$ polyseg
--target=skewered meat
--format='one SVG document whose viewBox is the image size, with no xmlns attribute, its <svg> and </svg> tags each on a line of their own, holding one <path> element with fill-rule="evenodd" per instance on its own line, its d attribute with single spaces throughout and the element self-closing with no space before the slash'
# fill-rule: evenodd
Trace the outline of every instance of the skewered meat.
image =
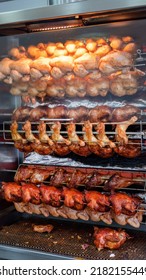
<svg viewBox="0 0 146 280">
<path fill-rule="evenodd" d="M 10 93 L 13 95 L 20 96 L 21 94 L 22 98 L 23 99 L 27 102 L 25 103 L 29 103 L 30 102 L 30 98 L 28 94 L 28 83 L 23 81 L 21 81 L 13 83 L 12 88 L 11 86 Z"/>
<path fill-rule="evenodd" d="M 40 188 L 41 197 L 41 201 L 45 204 L 48 204 L 54 207 L 58 207 L 61 206 L 62 202 L 61 201 L 62 197 L 62 193 L 61 190 L 53 186 L 51 186 L 41 185 Z"/>
<path fill-rule="evenodd" d="M 20 46 L 16 48 L 17 47 L 15 47 L 11 49 L 10 50 L 8 53 L 8 54 L 12 59 L 17 60 L 21 59 L 22 58 L 26 58 L 27 55 L 26 50 L 24 47 L 25 46 Z"/>
<path fill-rule="evenodd" d="M 62 192 L 62 196 L 64 200 L 64 205 L 68 207 L 73 208 L 77 210 L 82 210 L 84 207 L 84 194 L 81 192 L 73 188 L 71 188 L 69 189 L 64 187 Z"/>
<path fill-rule="evenodd" d="M 100 105 L 102 106 L 97 106 L 89 110 L 89 114 L 88 114 L 90 122 L 93 123 L 99 122 L 100 121 L 105 122 L 109 122 L 111 118 L 112 111 L 112 107 L 111 109 L 110 107 L 105 105 Z"/>
<path fill-rule="evenodd" d="M 71 75 L 71 79 L 69 79 L 69 75 L 68 75 L 65 77 L 66 83 L 65 91 L 68 96 L 73 97 L 79 96 L 80 97 L 84 97 L 86 94 L 86 80 L 84 78 L 80 77 L 78 77 Z M 80 71 L 82 70 L 81 68 Z M 83 71 L 82 74 L 83 76 Z M 76 70 L 77 72 L 77 69 Z M 78 70 L 79 72 L 79 69 Z M 80 75 L 81 77 L 81 74 Z"/>
<path fill-rule="evenodd" d="M 72 144 L 72 142 L 75 143 L 80 146 L 85 146 L 85 145 L 84 141 L 79 138 L 76 132 L 76 126 L 75 124 L 71 122 L 68 126 L 67 124 L 67 129 L 68 137 L 71 142 Z"/>
<path fill-rule="evenodd" d="M 23 144 L 26 144 L 27 142 L 27 140 L 22 137 L 18 132 L 18 124 L 15 120 L 11 125 L 10 128 L 12 140 L 15 142 L 19 142 Z"/>
<path fill-rule="evenodd" d="M 100 59 L 97 55 L 87 53 L 83 54 L 83 55 L 79 57 L 74 60 L 74 64 L 80 64 L 84 66 L 86 70 L 90 70 L 98 68 L 99 63 L 99 59 Z"/>
<path fill-rule="evenodd" d="M 125 178 L 121 176 L 118 174 L 114 174 L 105 182 L 104 186 L 104 190 L 109 191 L 115 191 L 113 190 L 118 189 L 125 188 L 133 184 L 134 184 L 133 180 L 128 179 L 130 178 Z"/>
<path fill-rule="evenodd" d="M 84 130 L 85 134 L 83 136 L 84 141 L 86 141 L 89 147 L 90 151 L 97 155 L 98 156 L 105 158 L 111 157 L 113 154 L 114 153 L 112 148 L 110 147 L 102 147 L 103 144 L 101 140 L 99 140 L 93 135 L 92 128 L 92 124 L 88 121 L 84 123 L 83 132 Z"/>
<path fill-rule="evenodd" d="M 80 107 L 68 109 L 67 116 L 67 118 L 71 119 L 71 121 L 76 122 L 80 122 L 86 120 L 87 120 L 89 109 L 87 107 L 83 106 L 78 106 Z"/>
<path fill-rule="evenodd" d="M 30 72 L 31 78 L 32 80 L 36 80 L 40 78 L 44 75 L 49 75 L 51 70 L 51 66 L 49 65 L 50 61 L 50 58 L 42 57 L 40 57 L 35 60 L 34 59 L 30 65 Z"/>
<path fill-rule="evenodd" d="M 81 156 L 87 156 L 91 154 L 91 153 L 88 146 L 87 145 L 81 138 L 79 138 L 76 132 L 76 127 L 74 123 L 69 123 L 71 124 L 67 125 L 67 129 L 68 137 L 71 142 L 71 145 L 69 146 L 70 150 L 76 154 L 77 154 Z"/>
<path fill-rule="evenodd" d="M 61 123 L 59 122 L 54 123 L 51 127 L 52 131 L 53 131 L 52 134 L 52 140 L 55 142 L 61 142 L 67 144 L 65 145 L 70 145 L 70 141 L 62 136 L 60 133 L 61 127 Z"/>
<path fill-rule="evenodd" d="M 48 111 L 48 107 L 46 106 L 37 106 L 36 108 L 32 108 L 30 112 L 29 113 L 28 119 L 31 121 L 37 121 L 41 119 L 42 118 L 48 117 L 47 116 Z"/>
<path fill-rule="evenodd" d="M 43 143 L 32 142 L 34 143 L 31 143 L 32 150 L 41 155 L 47 155 L 52 154 L 54 150 L 51 148 L 53 147 L 47 144 Z"/>
<path fill-rule="evenodd" d="M 52 83 L 49 83 L 46 89 L 46 92 L 47 96 L 52 97 L 64 97 L 65 93 L 65 81 L 62 79 L 58 79 L 53 81 L 53 80 L 52 78 Z"/>
<path fill-rule="evenodd" d="M 68 72 L 72 71 L 73 69 L 73 57 L 71 56 L 66 56 L 60 55 L 62 56 L 52 58 L 50 61 L 50 65 L 53 67 L 57 67 L 61 69 L 61 71 L 65 73 Z"/>
<path fill-rule="evenodd" d="M 110 90 L 113 95 L 120 97 L 127 95 L 132 95 L 136 93 L 138 89 L 138 77 L 135 76 L 130 73 L 125 73 L 127 74 L 123 74 L 119 75 L 112 80 L 110 84 Z"/>
<path fill-rule="evenodd" d="M 86 121 L 84 122 L 83 131 L 84 133 L 83 138 L 86 143 L 90 146 L 95 145 L 100 145 L 100 141 L 93 135 L 93 127 L 92 123 L 88 122 L 90 121 Z"/>
<path fill-rule="evenodd" d="M 27 106 L 24 106 L 20 107 L 14 110 L 13 114 L 12 115 L 12 120 L 17 121 L 24 121 L 28 119 L 32 110 L 32 107 Z"/>
<path fill-rule="evenodd" d="M 95 54 L 100 57 L 104 57 L 106 55 L 111 51 L 111 47 L 107 44 L 103 44 L 105 45 L 98 46 L 94 53 Z"/>
<path fill-rule="evenodd" d="M 31 128 L 31 124 L 30 121 L 27 120 L 23 126 L 23 130 L 25 131 L 25 137 L 28 142 L 33 142 L 39 144 L 40 144 L 40 141 L 36 138 L 32 132 Z"/>
<path fill-rule="evenodd" d="M 30 166 L 21 165 L 23 166 L 19 166 L 19 171 L 15 173 L 14 180 L 17 182 L 26 181 L 27 179 L 31 179 L 30 178 L 33 174 L 34 173 L 38 170 L 34 169 L 36 168 L 30 165 Z M 41 175 L 43 172 L 43 170 L 41 170 Z"/>
<path fill-rule="evenodd" d="M 121 122 L 126 121 L 135 116 L 136 116 L 137 118 L 140 113 L 140 109 L 137 107 L 130 105 L 126 105 L 122 107 L 115 108 L 112 113 L 112 121 L 115 122 Z"/>
<path fill-rule="evenodd" d="M 105 77 L 100 77 L 99 79 L 95 80 L 92 79 L 88 77 L 86 78 L 87 84 L 87 94 L 90 96 L 94 97 L 99 95 L 105 97 L 107 94 L 109 90 L 110 82 L 109 84 L 109 79 Z"/>
<path fill-rule="evenodd" d="M 10 77 L 10 66 L 13 61 L 14 60 L 12 60 L 8 58 L 5 58 L 1 60 L 0 63 L 0 80 L 4 80 L 4 81 L 9 83 L 10 81 L 10 80 L 9 78 L 7 82 L 7 78 Z"/>
<path fill-rule="evenodd" d="M 11 72 L 11 76 L 14 81 L 19 81 L 20 79 L 25 82 L 29 81 L 30 77 L 30 65 L 32 62 L 32 60 L 28 58 L 22 58 L 16 61 L 14 61 L 9 65 Z"/>
<path fill-rule="evenodd" d="M 34 59 L 36 59 L 40 57 L 46 57 L 48 56 L 46 51 L 45 49 L 45 45 L 41 43 L 36 46 L 30 45 L 27 50 L 28 55 Z"/>
<path fill-rule="evenodd" d="M 102 122 L 98 123 L 95 127 L 96 131 L 98 132 L 97 139 L 100 141 L 99 144 L 101 147 L 110 146 L 108 147 L 113 148 L 115 147 L 115 143 L 114 143 L 109 139 L 105 133 L 105 124 Z"/>
<path fill-rule="evenodd" d="M 72 173 L 68 173 L 68 175 L 65 171 L 64 174 L 64 179 L 66 184 L 68 188 L 74 188 L 81 185 L 84 185 L 86 181 L 87 175 L 85 172 L 81 172 L 80 170 L 76 170 L 72 171 Z"/>
<path fill-rule="evenodd" d="M 93 235 L 94 239 L 94 243 L 96 247 L 99 251 L 104 248 L 106 248 L 111 249 L 111 250 L 120 248 L 125 242 L 128 237 L 129 239 L 129 236 L 124 230 L 120 229 L 116 230 L 111 228 L 102 228 L 94 227 L 94 233 Z"/>
<path fill-rule="evenodd" d="M 48 178 L 49 178 L 50 175 L 48 170 L 44 169 L 34 168 L 32 173 L 30 176 L 31 176 L 31 183 L 38 184 L 36 183 L 40 183 L 44 181 Z M 17 181 L 17 176 L 15 180 Z M 21 175 L 21 172 L 20 173 Z"/>
<path fill-rule="evenodd" d="M 70 142 L 69 140 L 65 138 L 60 134 L 61 126 L 60 122 L 57 122 L 55 123 L 51 126 L 52 132 L 53 130 L 52 135 L 52 139 L 54 142 L 53 149 L 56 154 L 62 156 L 64 156 L 70 153 L 70 149 L 69 148 Z"/>
<path fill-rule="evenodd" d="M 38 126 L 38 130 L 39 134 L 38 135 L 39 139 L 42 143 L 46 143 L 51 146 L 53 146 L 53 141 L 51 140 L 46 132 L 46 122 L 45 124 L 42 120 Z"/>
<path fill-rule="evenodd" d="M 27 119 L 31 121 L 37 121 L 44 117 L 44 118 L 53 119 L 64 119 L 68 118 L 72 121 L 77 123 L 80 122 L 88 120 L 92 123 L 103 122 L 122 122 L 128 120 L 134 116 L 138 117 L 140 113 L 140 109 L 134 106 L 130 105 L 126 105 L 122 107 L 119 107 L 114 109 L 108 106 L 104 105 L 94 107 L 90 109 L 84 106 L 79 106 L 75 108 L 68 108 L 65 106 L 59 105 L 61 106 L 56 106 L 52 108 L 50 108 L 46 106 L 38 106 L 34 108 L 28 107 L 30 106 L 25 106 L 21 107 L 14 111 L 12 116 L 12 120 L 21 121 Z"/>
<path fill-rule="evenodd" d="M 57 169 L 55 173 L 51 176 L 50 180 L 50 184 L 56 186 L 60 186 L 62 184 L 64 176 L 64 170 L 60 168 L 58 169 Z"/>
<path fill-rule="evenodd" d="M 87 208 L 88 207 L 91 209 L 95 211 L 104 212 L 108 211 L 109 209 L 110 204 L 109 197 L 106 195 L 102 193 L 95 191 L 85 191 L 85 200 L 87 204 Z"/>
<path fill-rule="evenodd" d="M 53 230 L 54 226 L 52 224 L 42 225 L 38 225 L 34 224 L 32 225 L 33 231 L 41 233 L 45 233 L 45 232 L 49 233 Z"/>
<path fill-rule="evenodd" d="M 7 201 L 12 202 L 20 202 L 22 199 L 21 186 L 18 184 L 14 182 L 6 182 L 8 183 L 2 182 L 2 188 L 4 192 L 4 197 Z"/>
<path fill-rule="evenodd" d="M 113 210 L 116 215 L 125 214 L 131 216 L 133 216 L 136 212 L 141 202 L 141 199 L 138 197 L 133 197 L 125 193 L 114 193 L 116 194 L 111 194 L 109 199 L 111 203 L 112 207 Z"/>
<path fill-rule="evenodd" d="M 140 142 L 135 140 L 131 140 L 133 141 L 129 141 L 128 144 L 124 145 L 119 145 L 114 148 L 114 151 L 119 155 L 123 157 L 130 158 L 134 158 L 140 155 L 141 153 L 141 151 Z"/>
<path fill-rule="evenodd" d="M 29 96 L 32 98 L 36 98 L 37 95 L 43 102 L 45 95 L 46 97 L 47 81 L 39 79 L 35 81 L 31 81 L 29 82 L 27 91 Z"/>
<path fill-rule="evenodd" d="M 127 69 L 132 66 L 133 66 L 133 59 L 131 54 L 130 53 L 118 50 L 114 51 L 112 51 L 100 59 L 99 66 L 99 70 L 103 73 L 107 75 L 108 75 L 115 72 L 120 69 L 121 71 L 121 68 L 127 68 Z"/>
<path fill-rule="evenodd" d="M 93 188 L 98 186 L 102 184 L 103 182 L 102 176 L 96 171 L 94 171 L 91 176 L 89 176 L 91 175 L 87 176 L 87 178 L 85 182 L 85 186 L 88 188 Z"/>
<path fill-rule="evenodd" d="M 40 204 L 41 200 L 40 202 L 40 191 L 38 187 L 33 184 L 29 184 L 31 183 L 27 184 L 23 184 L 21 188 L 22 192 L 22 198 L 23 202 L 27 203 L 30 202 L 33 204 Z"/>
<path fill-rule="evenodd" d="M 67 118 L 67 107 L 63 106 L 59 105 L 61 106 L 57 106 L 52 108 L 48 108 L 47 111 L 47 118 L 50 119 L 62 119 Z"/>
<path fill-rule="evenodd" d="M 116 126 L 115 133 L 116 133 L 115 137 L 116 141 L 120 144 L 128 144 L 128 136 L 126 135 L 126 131 L 128 127 L 136 122 L 138 118 L 136 116 L 132 116 L 134 117 L 130 117 L 132 118 L 120 124 L 117 124 Z"/>
<path fill-rule="evenodd" d="M 27 154 L 33 151 L 33 147 L 32 147 L 31 143 L 23 143 L 19 141 L 18 141 L 14 142 L 14 144 L 15 148 L 19 150 L 19 151 Z"/>
</svg>

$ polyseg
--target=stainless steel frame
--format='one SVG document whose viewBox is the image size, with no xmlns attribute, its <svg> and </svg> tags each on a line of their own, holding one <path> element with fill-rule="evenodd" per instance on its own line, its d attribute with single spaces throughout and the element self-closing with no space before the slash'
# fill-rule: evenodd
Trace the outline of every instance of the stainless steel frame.
<svg viewBox="0 0 146 280">
<path fill-rule="evenodd" d="M 108 0 L 103 1 L 103 0 L 87 0 L 83 1 L 71 3 L 69 3 L 58 5 L 50 5 L 46 3 L 42 4 L 42 7 L 35 6 L 29 5 L 29 7 L 27 7 L 23 5 L 21 10 L 19 4 L 19 11 L 17 7 L 15 10 L 10 11 L 9 8 L 9 3 L 11 2 L 6 3 L 8 8 L 4 10 L 0 8 L 0 25 L 15 23 L 26 22 L 31 22 L 37 20 L 37 21 L 57 18 L 73 16 L 82 15 L 86 13 L 86 15 L 89 14 L 99 12 L 116 11 L 132 9 L 141 8 L 146 7 L 146 0 L 138 0 L 140 1 L 132 0 L 121 0 L 117 1 L 113 0 L 108 1 Z"/>
</svg>

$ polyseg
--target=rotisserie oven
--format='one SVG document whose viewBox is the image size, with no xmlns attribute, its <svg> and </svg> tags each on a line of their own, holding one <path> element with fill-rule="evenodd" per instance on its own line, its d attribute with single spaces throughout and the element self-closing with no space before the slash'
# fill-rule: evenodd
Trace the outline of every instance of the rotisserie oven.
<svg viewBox="0 0 146 280">
<path fill-rule="evenodd" d="M 1 117 L 0 124 L 0 173 L 1 183 L 0 194 L 1 200 L 0 257 L 7 259 L 72 259 L 76 258 L 89 259 L 146 259 L 146 247 L 145 243 L 146 231 L 146 109 L 146 41 L 144 33 L 146 22 L 145 14 L 146 8 L 145 1 L 141 1 L 137 4 L 131 1 L 101 3 L 104 1 L 75 1 L 43 1 L 41 7 L 37 2 L 32 6 L 9 10 L 13 1 L 3 1 L 0 5 L 2 11 L 0 15 L 0 113 Z"/>
</svg>

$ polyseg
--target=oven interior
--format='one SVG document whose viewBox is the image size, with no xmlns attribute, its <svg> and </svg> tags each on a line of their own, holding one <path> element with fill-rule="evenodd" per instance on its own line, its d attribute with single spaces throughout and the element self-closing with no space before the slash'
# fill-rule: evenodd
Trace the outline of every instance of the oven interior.
<svg viewBox="0 0 146 280">
<path fill-rule="evenodd" d="M 146 167 L 145 163 L 146 147 L 146 101 L 145 97 L 146 85 L 145 77 L 146 67 L 146 42 L 142 32 L 145 28 L 146 22 L 143 11 L 137 12 L 124 12 L 119 19 L 119 14 L 107 13 L 105 17 L 93 15 L 90 17 L 83 16 L 75 19 L 58 20 L 56 29 L 56 22 L 52 20 L 48 22 L 28 23 L 24 25 L 9 27 L 1 27 L 0 32 L 1 36 L 0 40 L 1 44 L 0 57 L 2 59 L 8 56 L 8 52 L 15 47 L 23 46 L 27 48 L 31 45 L 36 45 L 40 43 L 46 44 L 49 42 L 66 44 L 64 43 L 69 40 L 83 40 L 98 38 L 108 38 L 114 36 L 120 37 L 129 36 L 133 37 L 138 46 L 134 54 L 134 67 L 144 73 L 139 82 L 137 92 L 133 95 L 126 95 L 122 97 L 116 96 L 109 91 L 106 96 L 85 96 L 85 98 L 64 96 L 63 98 L 56 97 L 36 98 L 35 103 L 28 104 L 32 109 L 38 106 L 65 106 L 69 109 L 75 108 L 79 106 L 85 106 L 89 109 L 101 105 L 109 106 L 113 108 L 117 108 L 126 105 L 130 105 L 135 106 L 140 109 L 139 118 L 135 123 L 128 128 L 127 133 L 131 142 L 137 140 L 139 144 L 141 152 L 139 156 L 132 158 L 123 157 L 116 154 L 109 158 L 102 158 L 92 154 L 86 157 L 83 157 L 72 152 L 68 156 L 48 155 L 40 155 L 34 152 L 28 154 L 21 152 L 15 148 L 11 135 L 10 127 L 12 122 L 12 115 L 14 111 L 21 106 L 27 106 L 26 102 L 21 97 L 10 94 L 11 85 L 1 82 L 0 83 L 1 100 L 0 105 L 0 172 L 1 183 L 14 181 L 14 176 L 22 166 L 40 166 L 45 169 L 49 167 L 59 169 L 85 170 L 94 169 L 101 172 L 106 179 L 111 175 L 117 172 L 127 177 L 130 173 L 134 182 L 131 187 L 123 189 L 125 193 L 138 195 L 142 198 L 143 216 L 139 228 L 134 228 L 129 225 L 122 226 L 114 222 L 109 227 L 122 228 L 126 229 L 132 238 L 121 248 L 114 253 L 109 250 L 104 250 L 99 252 L 94 248 L 92 235 L 94 226 L 106 226 L 104 222 L 84 221 L 80 219 L 75 221 L 61 217 L 56 218 L 51 216 L 47 217 L 40 215 L 25 213 L 18 213 L 15 209 L 12 203 L 6 202 L 2 197 L 1 202 L 1 222 L 0 233 L 1 239 L 0 246 L 2 253 L 4 248 L 9 248 L 9 252 L 14 259 L 18 254 L 18 250 L 21 249 L 21 253 L 24 258 L 28 258 L 28 254 L 25 253 L 25 249 L 35 251 L 33 258 L 41 258 L 41 252 L 44 258 L 57 258 L 104 259 L 146 259 L 145 250 L 146 214 L 146 180 L 145 171 Z M 36 233 L 32 232 L 32 223 L 45 223 L 49 222 L 54 224 L 55 231 L 50 235 Z M 113 139 L 115 132 L 112 125 L 107 122 L 105 126 L 106 135 Z M 60 120 L 62 129 L 60 134 L 66 137 L 66 120 Z M 82 123 L 76 123 L 76 128 L 78 136 L 83 136 L 82 129 Z M 33 122 L 33 133 L 37 136 L 37 128 L 39 121 Z M 23 129 L 24 121 L 19 121 L 19 133 L 23 133 Z M 51 125 L 55 120 L 48 120 L 46 124 Z M 99 186 L 96 190 L 103 191 L 103 185 Z M 86 186 L 82 185 L 80 187 L 81 191 Z M 141 185 L 137 184 L 137 181 L 142 181 Z M 49 180 L 44 182 L 49 185 Z M 46 239 L 49 241 L 46 247 Z M 15 252 L 11 253 L 14 248 Z"/>
</svg>

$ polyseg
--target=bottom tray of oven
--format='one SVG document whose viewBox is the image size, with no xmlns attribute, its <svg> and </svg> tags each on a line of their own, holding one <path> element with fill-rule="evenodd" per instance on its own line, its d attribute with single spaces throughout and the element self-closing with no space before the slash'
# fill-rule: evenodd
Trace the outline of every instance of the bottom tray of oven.
<svg viewBox="0 0 146 280">
<path fill-rule="evenodd" d="M 112 250 L 104 249 L 100 251 L 97 250 L 93 242 L 93 225 L 89 224 L 80 223 L 72 221 L 66 221 L 37 217 L 18 213 L 14 211 L 8 215 L 6 221 L 0 227 L 0 259 L 25 259 L 23 260 L 32 259 L 56 260 L 79 259 L 104 260 L 117 259 L 126 260 L 133 260 L 137 259 L 142 260 L 146 259 L 146 232 L 134 230 L 126 229 L 131 238 L 127 240 L 125 244 L 121 246 L 118 250 Z M 33 231 L 32 224 L 52 224 L 54 228 L 51 233 L 39 233 Z"/>
</svg>

